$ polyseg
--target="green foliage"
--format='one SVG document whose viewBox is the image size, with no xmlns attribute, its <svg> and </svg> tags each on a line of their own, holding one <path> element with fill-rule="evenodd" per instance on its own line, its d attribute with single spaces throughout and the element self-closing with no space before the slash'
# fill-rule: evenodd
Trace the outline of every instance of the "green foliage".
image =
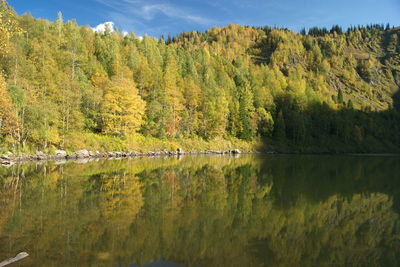
<svg viewBox="0 0 400 267">
<path fill-rule="evenodd" d="M 0 74 L 0 130 L 0 138 L 2 139 L 8 135 L 13 138 L 17 137 L 19 127 L 15 109 L 8 91 L 3 77 L 1 73 Z"/>
<path fill-rule="evenodd" d="M 137 133 L 163 139 L 200 137 L 209 140 L 217 138 L 238 138 L 248 141 L 263 137 L 269 145 L 279 140 L 289 146 L 304 146 L 305 136 L 310 135 L 325 139 L 330 135 L 319 136 L 321 129 L 310 127 L 308 114 L 304 111 L 324 102 L 333 112 L 350 109 L 382 112 L 382 119 L 384 128 L 391 128 L 391 122 L 387 121 L 384 113 L 397 105 L 395 101 L 400 82 L 399 30 L 377 25 L 354 27 L 345 32 L 337 25 L 330 30 L 315 27 L 298 34 L 286 29 L 243 27 L 235 24 L 221 28 L 215 27 L 203 33 L 191 32 L 168 38 L 167 42 L 146 36 L 141 41 L 132 33 L 125 36 L 118 32 L 94 33 L 89 27 L 79 27 L 75 21 L 64 22 L 60 12 L 55 23 L 29 16 L 16 17 L 11 8 L 2 1 L 1 11 L 13 22 L 0 29 L 8 34 L 0 41 L 7 45 L 7 51 L 0 60 L 0 67 L 4 72 L 15 115 L 13 139 L 17 139 L 14 145 L 16 149 L 28 146 L 42 148 L 67 146 L 67 135 L 71 132 L 103 133 L 122 137 Z M 366 126 L 365 133 L 374 132 Z M 393 138 L 387 142 L 397 145 Z M 383 138 L 377 133 L 374 138 Z M 42 116 L 43 122 L 37 121 Z"/>
</svg>

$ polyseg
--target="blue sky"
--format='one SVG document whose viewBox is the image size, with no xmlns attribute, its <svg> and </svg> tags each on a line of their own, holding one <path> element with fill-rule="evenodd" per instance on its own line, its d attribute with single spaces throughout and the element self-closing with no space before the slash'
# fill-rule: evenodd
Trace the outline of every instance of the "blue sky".
<svg viewBox="0 0 400 267">
<path fill-rule="evenodd" d="M 330 27 L 336 23 L 346 28 L 351 25 L 389 22 L 392 25 L 400 26 L 400 0 L 263 0 L 244 1 L 239 0 L 122 0 L 8 0 L 18 14 L 29 12 L 35 17 L 45 18 L 54 21 L 58 11 L 62 12 L 65 20 L 76 19 L 79 25 L 89 25 L 93 27 L 107 21 L 113 21 L 121 31 L 133 31 L 136 35 L 141 36 L 145 34 L 156 37 L 169 34 L 174 35 L 184 31 L 190 31 L 194 30 L 203 31 L 214 26 L 222 26 L 234 23 L 244 25 L 264 26 L 264 25 L 284 27 L 298 31 L 303 27 L 322 26 Z"/>
</svg>

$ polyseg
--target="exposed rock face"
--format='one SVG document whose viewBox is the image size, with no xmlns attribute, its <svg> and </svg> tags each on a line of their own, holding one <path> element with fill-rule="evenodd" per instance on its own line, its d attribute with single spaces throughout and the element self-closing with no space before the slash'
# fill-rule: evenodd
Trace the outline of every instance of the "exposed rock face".
<svg viewBox="0 0 400 267">
<path fill-rule="evenodd" d="M 66 157 L 67 156 L 67 152 L 63 150 L 55 150 L 55 155 L 58 157 Z"/>
<path fill-rule="evenodd" d="M 84 149 L 82 150 L 76 151 L 75 154 L 77 158 L 86 158 L 90 157 L 90 154 L 88 150 Z"/>
</svg>

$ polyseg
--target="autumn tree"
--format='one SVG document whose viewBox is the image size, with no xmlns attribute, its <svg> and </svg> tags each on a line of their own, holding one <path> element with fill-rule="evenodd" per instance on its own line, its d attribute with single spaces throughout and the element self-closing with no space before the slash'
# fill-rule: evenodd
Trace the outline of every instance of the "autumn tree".
<svg viewBox="0 0 400 267">
<path fill-rule="evenodd" d="M 10 97 L 6 87 L 6 84 L 1 74 L 0 76 L 0 108 L 1 106 L 0 113 L 0 134 L 4 136 L 9 135 L 13 137 L 16 137 L 18 133 L 18 122 L 16 114 L 16 111 L 13 105 Z"/>
<path fill-rule="evenodd" d="M 108 87 L 106 88 L 102 105 L 102 116 L 103 120 L 102 131 L 107 134 L 118 135 L 125 135 L 137 131 L 143 122 L 143 117 L 145 109 L 145 103 L 138 94 L 138 90 L 135 86 L 134 82 L 125 78 L 114 77 L 111 81 Z"/>
</svg>

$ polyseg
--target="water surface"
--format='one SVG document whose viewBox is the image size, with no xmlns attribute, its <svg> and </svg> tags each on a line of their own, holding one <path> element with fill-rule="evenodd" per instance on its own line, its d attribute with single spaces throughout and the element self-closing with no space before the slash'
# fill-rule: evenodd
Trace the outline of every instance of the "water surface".
<svg viewBox="0 0 400 267">
<path fill-rule="evenodd" d="M 34 163 L 0 169 L 0 262 L 24 250 L 31 255 L 16 266 L 214 266 L 400 266 L 400 158 L 395 156 L 350 156 L 242 155 L 238 157 L 228 156 L 186 156 L 182 158 L 141 158 L 125 160 L 106 160 L 87 162 L 47 163 L 39 165 Z"/>
</svg>

